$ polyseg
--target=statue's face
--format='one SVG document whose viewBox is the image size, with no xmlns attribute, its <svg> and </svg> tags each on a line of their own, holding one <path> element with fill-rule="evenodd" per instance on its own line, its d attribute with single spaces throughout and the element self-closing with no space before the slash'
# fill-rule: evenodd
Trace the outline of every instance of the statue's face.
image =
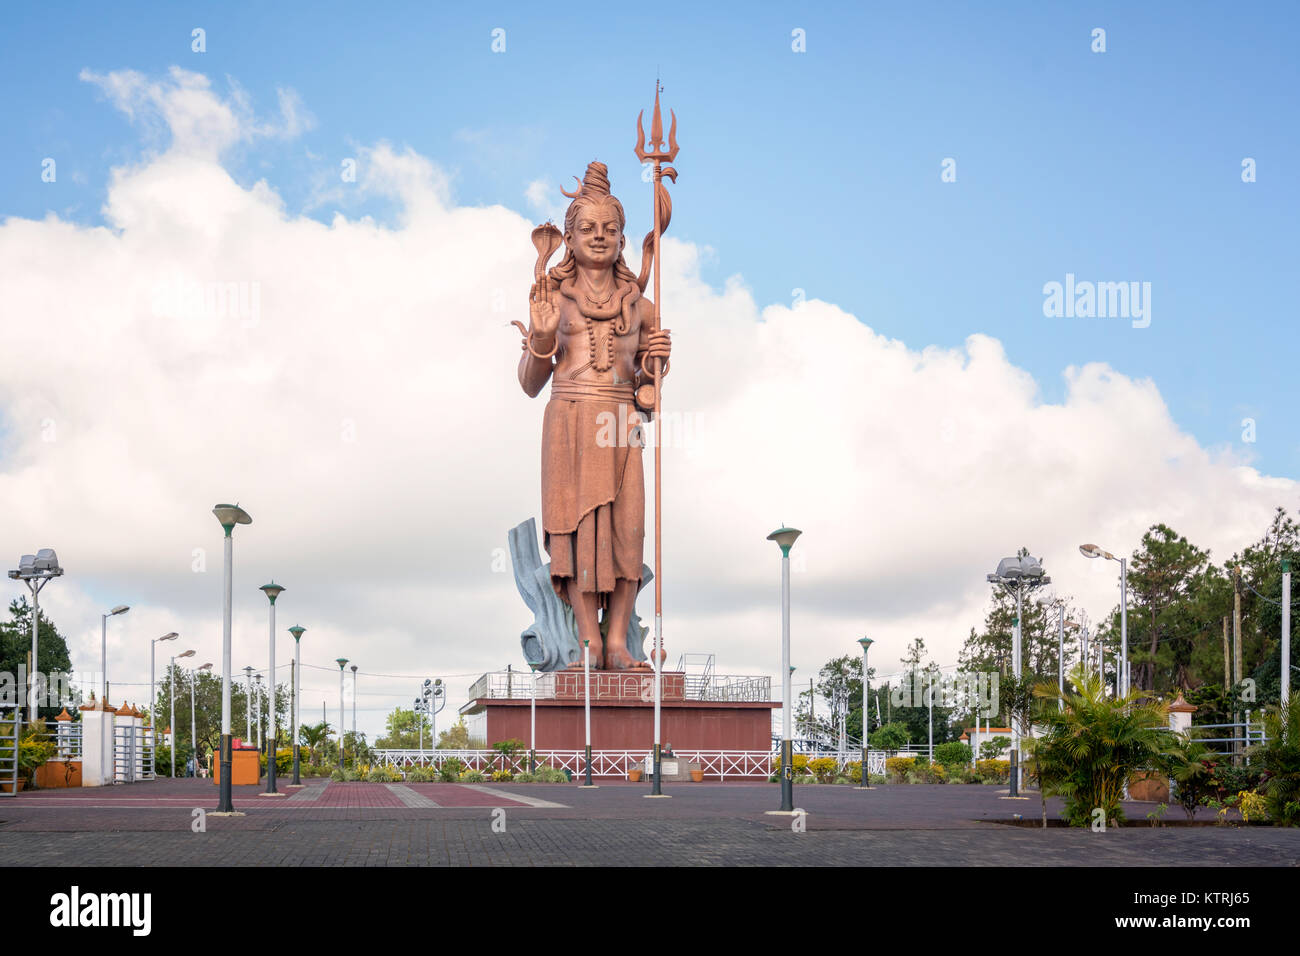
<svg viewBox="0 0 1300 956">
<path fill-rule="evenodd" d="M 588 268 L 612 268 L 624 249 L 625 239 L 619 223 L 618 209 L 610 202 L 584 204 L 579 209 L 572 231 L 565 235 L 565 240 L 579 265 Z"/>
</svg>

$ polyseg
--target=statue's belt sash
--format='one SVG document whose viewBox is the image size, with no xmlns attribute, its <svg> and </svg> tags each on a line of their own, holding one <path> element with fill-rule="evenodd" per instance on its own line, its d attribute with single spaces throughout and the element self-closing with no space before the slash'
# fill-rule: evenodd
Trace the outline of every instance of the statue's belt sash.
<svg viewBox="0 0 1300 956">
<path fill-rule="evenodd" d="M 621 402 L 633 403 L 635 398 L 634 388 L 632 384 L 609 384 L 553 380 L 550 395 L 551 400 L 580 401 Z"/>
</svg>

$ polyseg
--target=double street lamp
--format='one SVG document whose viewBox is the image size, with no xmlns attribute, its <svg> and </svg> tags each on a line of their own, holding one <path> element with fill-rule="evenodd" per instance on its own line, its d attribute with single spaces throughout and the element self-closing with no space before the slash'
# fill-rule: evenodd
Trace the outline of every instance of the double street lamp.
<svg viewBox="0 0 1300 956">
<path fill-rule="evenodd" d="M 175 659 L 180 658 L 186 658 L 194 656 L 195 652 L 192 648 L 177 655 L 173 655 L 170 659 L 169 674 L 169 685 L 170 713 L 169 724 L 171 735 L 170 748 L 171 776 L 174 780 L 176 775 L 175 771 L 177 743 L 179 737 L 175 723 L 175 680 L 176 672 Z"/>
<path fill-rule="evenodd" d="M 1015 595 L 1017 611 L 1013 639 L 1012 658 L 1013 676 L 1017 682 L 1021 679 L 1022 661 L 1022 640 L 1023 594 L 1050 583 L 1050 578 L 1045 573 L 1038 559 L 1028 555 L 1002 558 L 995 573 L 985 576 L 988 582 L 999 585 Z M 1016 797 L 1019 792 L 1019 728 L 1015 713 L 1011 715 L 1012 740 L 1009 796 Z"/>
<path fill-rule="evenodd" d="M 231 678 L 232 590 L 233 566 L 233 530 L 236 524 L 251 524 L 252 518 L 239 505 L 219 504 L 212 509 L 224 531 L 224 584 L 223 607 L 222 680 L 222 728 L 219 761 L 220 780 L 218 814 L 233 814 L 232 789 Z"/>
<path fill-rule="evenodd" d="M 208 662 L 191 671 L 191 740 L 196 777 L 198 773 L 198 759 L 196 724 L 195 686 L 198 673 L 202 671 L 210 671 L 213 667 L 212 663 Z M 175 728 L 173 728 L 173 739 L 175 734 Z"/>
<path fill-rule="evenodd" d="M 150 700 L 149 709 L 151 716 L 151 744 L 156 750 L 156 710 L 157 692 L 155 677 L 155 646 L 157 642 L 176 640 L 179 636 L 177 632 L 171 632 L 158 638 L 151 639 L 150 656 Z"/>
<path fill-rule="evenodd" d="M 1130 681 L 1128 658 L 1127 627 L 1127 558 L 1118 557 L 1094 544 L 1084 544 L 1079 546 L 1080 553 L 1091 559 L 1102 558 L 1120 562 L 1121 594 L 1121 643 L 1119 665 L 1117 669 L 1117 696 L 1124 697 L 1128 693 Z"/>
</svg>

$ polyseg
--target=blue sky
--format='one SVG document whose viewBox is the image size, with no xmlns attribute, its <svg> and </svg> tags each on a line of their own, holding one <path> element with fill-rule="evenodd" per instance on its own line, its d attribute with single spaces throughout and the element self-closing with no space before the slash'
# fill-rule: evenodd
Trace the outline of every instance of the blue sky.
<svg viewBox="0 0 1300 956">
<path fill-rule="evenodd" d="M 1011 360 L 1036 376 L 1046 402 L 1062 398 L 1064 366 L 1098 360 L 1157 383 L 1177 422 L 1206 446 L 1230 445 L 1271 475 L 1300 475 L 1300 426 L 1294 417 L 1292 304 L 1300 191 L 1290 166 L 1297 153 L 1295 5 L 1143 4 L 833 5 L 808 13 L 793 5 L 670 6 L 652 23 L 648 7 L 435 6 L 427 4 L 73 4 L 8 9 L 0 41 L 5 148 L 0 154 L 0 215 L 98 223 L 110 168 L 141 156 L 141 134 L 79 72 L 131 69 L 156 77 L 173 65 L 205 73 L 223 95 L 236 82 L 260 117 L 275 114 L 278 87 L 295 89 L 316 125 L 293 140 L 261 140 L 227 157 L 241 183 L 266 178 L 290 210 L 327 220 L 339 205 L 311 203 L 322 183 L 335 181 L 340 160 L 379 140 L 413 148 L 449 171 L 456 203 L 528 209 L 523 191 L 540 176 L 561 184 L 595 158 L 605 160 L 638 236 L 647 228 L 648 195 L 632 153 L 636 112 L 650 106 L 656 69 L 681 123 L 673 234 L 712 248 L 704 275 L 715 284 L 740 273 L 761 304 L 790 302 L 793 289 L 835 303 L 911 347 L 959 345 L 973 331 L 1002 339 Z M 1069 273 L 1086 280 L 1151 282 L 1152 325 L 1134 330 L 1127 319 L 1046 318 L 1041 287 Z M 1257 160 L 1258 182 L 1241 182 L 1242 158 Z M 58 160 L 57 182 L 39 180 L 44 157 Z M 350 216 L 391 211 L 359 202 L 341 208 Z M 189 49 L 194 26 L 206 30 L 207 53 Z M 1256 419 L 1257 442 L 1242 443 L 1242 418 Z M 941 162 L 956 159 L 957 182 L 940 182 Z M 491 30 L 506 30 L 506 52 L 493 54 Z M 1106 53 L 1090 50 L 1096 27 L 1106 29 Z M 806 30 L 806 53 L 790 49 L 795 28 Z"/>
</svg>

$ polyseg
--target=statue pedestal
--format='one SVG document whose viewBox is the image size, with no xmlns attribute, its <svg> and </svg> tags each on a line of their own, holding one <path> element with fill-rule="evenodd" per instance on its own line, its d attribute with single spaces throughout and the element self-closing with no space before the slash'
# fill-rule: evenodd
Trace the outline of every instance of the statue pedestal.
<svg viewBox="0 0 1300 956">
<path fill-rule="evenodd" d="M 663 697 L 661 701 L 661 740 L 679 751 L 771 752 L 772 745 L 771 711 L 781 705 L 773 701 L 685 699 L 685 674 L 663 673 Z M 643 757 L 654 748 L 654 686 L 653 673 L 602 670 L 591 674 L 591 722 L 593 751 L 629 751 Z M 536 746 L 537 750 L 582 751 L 585 745 L 585 715 L 582 671 L 559 671 L 546 675 L 556 683 L 536 700 Z M 498 742 L 514 738 L 529 744 L 532 703 L 527 684 L 511 686 L 511 696 L 473 696 L 461 711 L 489 747 Z M 682 779 L 690 780 L 686 759 L 680 759 Z"/>
</svg>

